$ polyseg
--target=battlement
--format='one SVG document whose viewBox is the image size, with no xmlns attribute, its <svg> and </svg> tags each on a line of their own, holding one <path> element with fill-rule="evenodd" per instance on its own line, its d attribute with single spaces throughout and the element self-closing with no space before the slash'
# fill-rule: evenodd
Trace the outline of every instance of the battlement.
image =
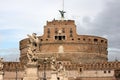
<svg viewBox="0 0 120 80">
<path fill-rule="evenodd" d="M 20 71 L 23 71 L 24 69 L 24 65 L 22 63 L 18 62 L 4 62 L 4 69 L 2 70 L 7 71 L 15 71 L 16 69 Z"/>
<path fill-rule="evenodd" d="M 105 62 L 97 63 L 83 64 L 72 64 L 69 62 L 64 62 L 66 63 L 63 62 L 64 67 L 65 65 L 66 70 L 69 70 L 67 71 L 72 70 L 79 70 L 80 68 L 84 70 L 112 70 L 112 69 L 116 70 L 120 70 L 120 62 Z M 4 62 L 4 70 L 7 71 L 15 71 L 16 69 L 16 67 L 19 71 L 23 71 L 24 69 L 24 64 L 23 64 L 19 62 Z M 39 64 L 39 68 L 40 70 L 44 70 L 44 65 L 43 64 Z M 47 70 L 51 70 L 50 64 L 47 64 L 46 67 Z"/>
<path fill-rule="evenodd" d="M 50 25 L 75 25 L 75 24 L 74 20 L 55 20 L 51 21 L 47 21 L 47 25 L 49 26 Z"/>
</svg>

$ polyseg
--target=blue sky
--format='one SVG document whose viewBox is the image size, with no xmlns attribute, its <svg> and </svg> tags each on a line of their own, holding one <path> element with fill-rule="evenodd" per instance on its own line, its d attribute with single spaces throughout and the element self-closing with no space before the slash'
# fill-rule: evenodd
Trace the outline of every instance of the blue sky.
<svg viewBox="0 0 120 80">
<path fill-rule="evenodd" d="M 60 19 L 60 15 L 58 11 L 58 10 L 62 9 L 62 0 L 0 0 L 0 53 L 1 57 L 4 57 L 6 61 L 7 60 L 12 61 L 19 58 L 19 53 L 20 55 L 19 48 L 19 41 L 27 37 L 26 35 L 35 32 L 39 35 L 42 35 L 43 33 L 43 28 L 46 23 L 47 20 L 51 21 L 52 20 L 55 18 L 56 19 Z M 66 12 L 65 17 L 65 19 L 74 19 L 76 22 L 77 28 L 78 30 L 76 31 L 80 34 L 94 35 L 104 37 L 108 39 L 109 41 L 109 60 L 115 60 L 115 58 L 116 58 L 120 59 L 120 54 L 119 56 L 120 50 L 120 45 L 119 47 L 120 42 L 119 41 L 120 33 L 118 33 L 120 29 L 120 11 L 117 10 L 120 9 L 120 0 L 65 0 L 64 8 Z"/>
</svg>

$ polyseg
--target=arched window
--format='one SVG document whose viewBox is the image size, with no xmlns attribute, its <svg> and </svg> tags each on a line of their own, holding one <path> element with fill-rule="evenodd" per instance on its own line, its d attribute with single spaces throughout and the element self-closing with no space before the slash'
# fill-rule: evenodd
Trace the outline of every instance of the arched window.
<svg viewBox="0 0 120 80">
<path fill-rule="evenodd" d="M 98 42 L 98 39 L 94 39 L 94 42 Z"/>
</svg>

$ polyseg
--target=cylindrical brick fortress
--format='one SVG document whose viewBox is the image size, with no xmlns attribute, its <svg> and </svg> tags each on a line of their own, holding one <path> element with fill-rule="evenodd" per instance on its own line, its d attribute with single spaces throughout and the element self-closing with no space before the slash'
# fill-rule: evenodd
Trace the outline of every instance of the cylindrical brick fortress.
<svg viewBox="0 0 120 80">
<path fill-rule="evenodd" d="M 101 37 L 88 35 L 77 35 L 76 30 L 76 26 L 73 20 L 63 20 L 65 21 L 58 20 L 54 20 L 51 22 L 47 22 L 47 24 L 44 28 L 44 35 L 42 36 L 38 36 L 40 40 L 40 52 L 36 54 L 40 57 L 47 57 L 56 56 L 58 60 L 69 61 L 71 61 L 73 63 L 89 63 L 102 62 L 107 61 L 107 54 L 108 56 L 107 47 L 107 39 Z M 29 39 L 27 38 L 20 41 L 20 53 L 21 51 L 20 57 L 20 61 L 26 63 L 27 59 L 26 55 L 28 47 L 27 46 L 29 43 Z"/>
</svg>

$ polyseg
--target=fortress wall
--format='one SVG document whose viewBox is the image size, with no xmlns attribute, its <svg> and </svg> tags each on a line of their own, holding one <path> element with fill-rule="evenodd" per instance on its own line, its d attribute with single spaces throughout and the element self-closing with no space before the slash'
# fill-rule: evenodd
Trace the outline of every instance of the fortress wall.
<svg viewBox="0 0 120 80">
<path fill-rule="evenodd" d="M 107 48 L 107 43 L 105 43 L 106 39 L 103 41 L 104 43 L 99 42 L 104 39 L 100 39 L 99 41 L 98 39 L 98 43 L 86 41 L 70 42 L 71 41 L 56 42 L 48 42 L 50 41 L 44 42 L 45 41 L 41 42 L 40 47 L 40 51 L 43 53 L 48 53 L 46 54 L 53 53 L 59 53 L 60 51 L 61 50 L 64 55 L 68 55 L 65 53 L 73 53 L 75 56 L 75 53 L 78 53 L 78 56 L 82 56 L 80 57 L 79 58 L 79 59 L 84 60 L 87 58 L 89 57 L 92 58 L 90 57 L 96 58 L 96 60 L 94 60 L 93 59 L 93 63 L 94 61 L 98 61 L 97 60 L 98 59 L 105 61 L 107 61 L 107 53 L 108 55 Z M 20 60 L 24 59 L 24 56 L 26 56 L 27 48 L 28 41 L 25 39 L 25 41 L 23 40 L 19 43 L 21 43 L 20 47 L 21 46 L 20 48 L 21 54 Z M 88 60 L 90 61 L 88 62 L 92 62 L 92 61 L 92 60 Z M 59 48 L 62 47 L 62 50 Z M 73 56 L 72 54 L 71 57 Z M 86 58 L 85 57 L 86 54 Z M 86 61 L 82 61 L 84 62 Z"/>
<path fill-rule="evenodd" d="M 66 75 L 68 76 L 69 80 L 93 80 L 91 79 L 96 80 L 94 79 L 101 80 L 116 80 L 115 76 L 116 72 L 115 71 L 120 69 L 120 62 L 106 62 L 90 64 L 71 64 L 67 62 L 65 65 L 66 71 Z M 16 65 L 18 70 L 17 73 L 18 80 L 21 80 L 23 78 L 24 74 L 24 66 L 20 63 L 16 62 L 18 63 L 14 62 L 8 62 L 6 63 L 5 61 L 4 65 L 5 63 L 4 72 L 4 79 L 7 80 L 14 80 L 16 77 Z M 46 72 L 47 78 L 50 78 L 51 76 L 51 71 L 49 63 L 47 66 L 46 64 Z M 44 68 L 42 64 L 40 64 L 39 71 L 39 76 L 42 80 L 43 76 L 43 72 L 44 74 L 43 68 Z M 10 74 L 12 75 L 9 75 Z"/>
<path fill-rule="evenodd" d="M 44 34 L 42 36 L 38 36 L 38 37 L 40 41 L 40 53 L 45 53 L 45 55 L 51 53 L 57 53 L 55 54 L 63 53 L 60 55 L 63 60 L 65 60 L 67 59 L 63 56 L 67 56 L 70 57 L 72 62 L 77 63 L 83 63 L 100 62 L 107 61 L 107 57 L 108 53 L 107 49 L 108 45 L 107 39 L 103 38 L 103 37 L 87 35 L 78 35 L 76 32 L 76 26 L 74 20 L 63 20 L 65 21 L 59 20 L 55 20 L 51 21 L 47 21 L 47 23 L 44 27 Z M 20 41 L 20 61 L 22 62 L 26 62 L 27 58 L 26 59 L 27 48 L 28 50 L 29 39 L 27 38 Z"/>
</svg>

